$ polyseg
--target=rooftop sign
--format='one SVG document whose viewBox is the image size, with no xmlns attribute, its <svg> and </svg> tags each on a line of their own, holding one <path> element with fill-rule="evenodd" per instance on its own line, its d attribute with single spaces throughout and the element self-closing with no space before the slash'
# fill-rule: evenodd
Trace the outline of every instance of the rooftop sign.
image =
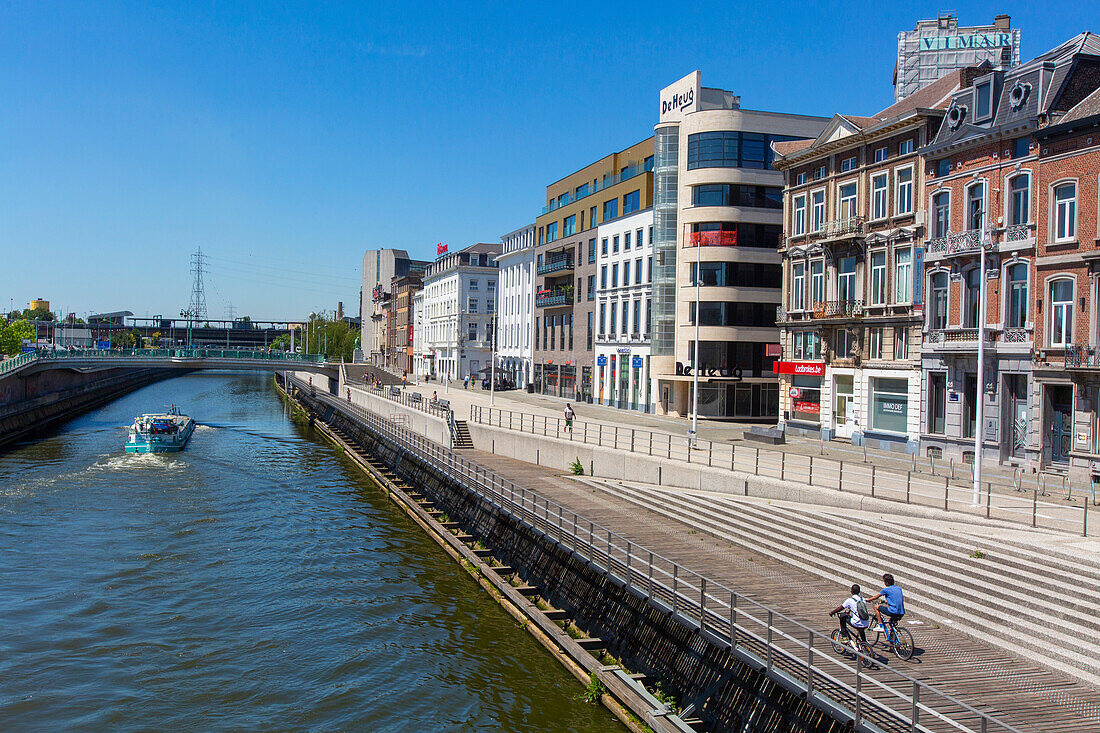
<svg viewBox="0 0 1100 733">
<path fill-rule="evenodd" d="M 701 83 L 701 73 L 697 70 L 661 91 L 659 123 L 677 122 L 681 120 L 688 114 L 697 110 L 700 97 Z"/>
</svg>

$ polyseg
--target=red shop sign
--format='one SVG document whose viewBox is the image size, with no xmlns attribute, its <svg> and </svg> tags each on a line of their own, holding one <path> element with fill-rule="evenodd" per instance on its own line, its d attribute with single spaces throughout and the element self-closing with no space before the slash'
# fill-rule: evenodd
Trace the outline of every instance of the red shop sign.
<svg viewBox="0 0 1100 733">
<path fill-rule="evenodd" d="M 820 403 L 810 402 L 795 401 L 793 407 L 794 411 L 805 413 L 820 414 Z"/>
<path fill-rule="evenodd" d="M 784 374 L 814 376 L 824 376 L 824 366 L 823 362 L 783 361 L 777 361 L 774 368 L 777 373 Z"/>
</svg>

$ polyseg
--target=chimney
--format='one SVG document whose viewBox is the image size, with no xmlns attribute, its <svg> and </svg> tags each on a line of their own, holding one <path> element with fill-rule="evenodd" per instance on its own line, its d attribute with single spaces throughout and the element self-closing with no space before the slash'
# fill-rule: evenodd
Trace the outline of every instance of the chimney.
<svg viewBox="0 0 1100 733">
<path fill-rule="evenodd" d="M 994 27 L 999 30 L 1007 30 L 1011 28 L 1010 21 L 1010 16 L 1007 14 L 999 14 L 995 16 L 994 23 Z"/>
<path fill-rule="evenodd" d="M 337 320 L 341 320 L 343 317 L 343 302 L 338 300 L 336 316 Z"/>
</svg>

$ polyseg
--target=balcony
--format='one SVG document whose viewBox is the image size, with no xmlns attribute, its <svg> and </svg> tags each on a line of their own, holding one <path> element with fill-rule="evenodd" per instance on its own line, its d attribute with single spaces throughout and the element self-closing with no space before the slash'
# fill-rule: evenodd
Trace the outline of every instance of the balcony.
<svg viewBox="0 0 1100 733">
<path fill-rule="evenodd" d="M 925 345 L 933 345 L 942 351 L 963 351 L 976 350 L 978 345 L 979 329 L 975 328 L 965 328 L 961 329 L 934 329 L 929 331 L 924 340 Z"/>
<path fill-rule="evenodd" d="M 539 276 L 554 273 L 563 273 L 574 270 L 574 263 L 572 258 L 564 258 L 552 261 L 549 261 L 537 266 L 536 272 Z"/>
<path fill-rule="evenodd" d="M 928 240 L 927 252 L 929 256 L 944 256 L 944 257 L 969 254 L 979 252 L 981 245 L 981 229 L 973 229 L 962 232 L 950 233 L 943 237 Z"/>
<path fill-rule="evenodd" d="M 821 239 L 838 239 L 853 236 L 858 236 L 863 234 L 865 230 L 865 223 L 863 218 L 858 216 L 854 216 L 826 222 L 822 228 L 811 235 Z"/>
<path fill-rule="evenodd" d="M 560 198 L 556 198 L 543 207 L 541 214 L 543 215 L 592 195 L 600 191 L 653 169 L 653 159 L 647 161 L 637 162 L 619 173 L 607 176 L 599 181 L 595 186 L 589 186 L 585 192 L 578 196 L 576 192 L 571 192 Z"/>
<path fill-rule="evenodd" d="M 573 288 L 562 288 L 553 290 L 541 290 L 536 293 L 535 303 L 536 307 L 551 307 L 567 305 L 571 304 L 573 300 Z"/>
<path fill-rule="evenodd" d="M 1067 369 L 1100 369 L 1100 355 L 1095 348 L 1091 348 L 1081 345 L 1070 345 L 1065 348 L 1064 353 L 1064 367 Z"/>
<path fill-rule="evenodd" d="M 803 311 L 787 312 L 786 315 L 788 320 L 793 316 L 801 315 L 803 319 L 828 319 L 861 318 L 863 314 L 863 300 L 831 300 L 822 302 L 815 302 L 812 308 Z M 777 310 L 777 322 L 780 314 Z"/>
</svg>

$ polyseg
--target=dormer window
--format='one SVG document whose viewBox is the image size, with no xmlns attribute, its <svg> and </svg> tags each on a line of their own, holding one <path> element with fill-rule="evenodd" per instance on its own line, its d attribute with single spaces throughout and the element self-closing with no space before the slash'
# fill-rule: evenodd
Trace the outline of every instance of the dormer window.
<svg viewBox="0 0 1100 733">
<path fill-rule="evenodd" d="M 992 80 L 990 79 L 975 86 L 976 112 L 976 120 L 980 121 L 992 116 Z"/>
</svg>

